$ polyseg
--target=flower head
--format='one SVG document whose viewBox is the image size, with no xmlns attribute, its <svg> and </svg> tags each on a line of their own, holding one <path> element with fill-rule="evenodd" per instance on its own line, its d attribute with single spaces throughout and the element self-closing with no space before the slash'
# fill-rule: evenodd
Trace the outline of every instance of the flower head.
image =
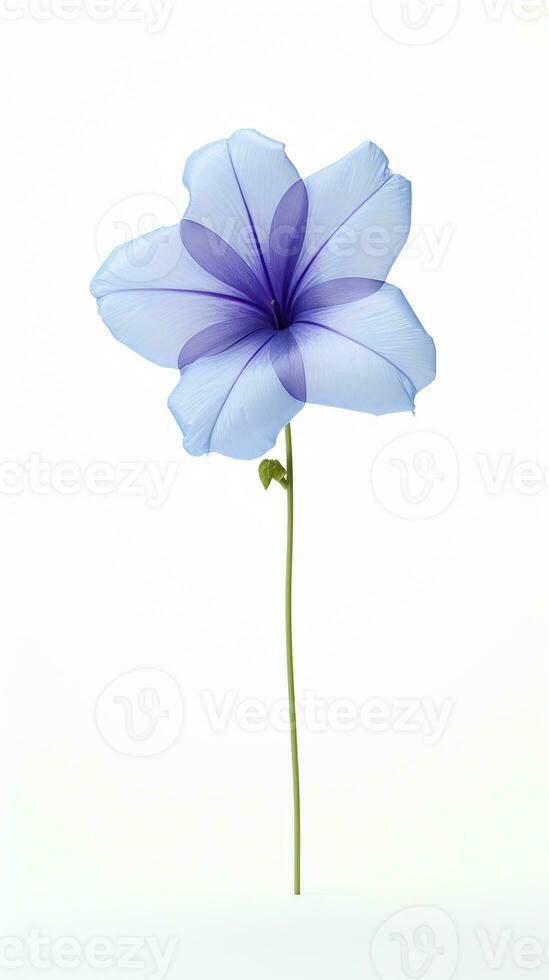
<svg viewBox="0 0 549 980">
<path fill-rule="evenodd" d="M 116 338 L 159 365 L 180 369 L 181 378 L 168 403 L 183 432 L 185 449 L 196 456 L 211 451 L 242 459 L 257 458 L 273 446 L 280 431 L 307 402 L 379 414 L 413 410 L 415 394 L 435 377 L 435 348 L 400 290 L 385 280 L 409 233 L 411 193 L 409 181 L 390 171 L 386 156 L 374 143 L 365 143 L 336 163 L 302 181 L 281 145 L 252 130 L 240 130 L 229 138 L 205 146 L 190 156 L 183 177 L 191 199 L 180 225 L 161 228 L 115 249 L 96 274 L 91 286 L 101 316 Z"/>
</svg>

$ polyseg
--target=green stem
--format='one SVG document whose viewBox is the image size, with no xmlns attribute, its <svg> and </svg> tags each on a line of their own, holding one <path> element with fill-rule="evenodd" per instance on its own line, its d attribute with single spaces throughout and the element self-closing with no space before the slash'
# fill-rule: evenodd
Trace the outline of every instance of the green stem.
<svg viewBox="0 0 549 980">
<path fill-rule="evenodd" d="M 295 698 L 292 625 L 292 588 L 294 501 L 293 462 L 291 428 L 289 423 L 285 428 L 285 436 L 287 461 L 286 465 L 287 517 L 286 589 L 286 646 L 288 689 L 293 785 L 294 825 L 294 895 L 301 895 L 301 829 L 299 763 Z"/>
</svg>

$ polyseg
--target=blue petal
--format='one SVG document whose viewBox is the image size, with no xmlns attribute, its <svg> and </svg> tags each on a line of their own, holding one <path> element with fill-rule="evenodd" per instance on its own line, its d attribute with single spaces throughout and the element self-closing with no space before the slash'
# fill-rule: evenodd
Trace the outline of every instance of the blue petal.
<svg viewBox="0 0 549 980">
<path fill-rule="evenodd" d="M 292 332 L 300 348 L 304 364 L 308 401 L 377 414 L 414 410 L 415 393 L 433 381 L 436 369 L 436 356 L 433 342 L 423 328 L 400 290 L 387 284 L 368 298 L 354 303 L 306 314 L 292 326 Z"/>
<path fill-rule="evenodd" d="M 97 300 L 100 315 L 115 337 L 142 355 L 163 366 L 177 367 L 181 350 L 192 336 L 216 323 L 234 320 L 237 335 L 242 322 L 252 314 L 260 321 L 264 314 L 236 289 L 215 279 L 191 257 L 181 241 L 179 224 L 168 228 L 162 228 L 116 248 L 102 265 L 91 284 L 91 291 Z"/>
<path fill-rule="evenodd" d="M 271 288 L 270 295 L 275 296 L 269 263 L 271 229 L 277 208 L 290 188 L 299 183 L 299 175 L 285 154 L 283 144 L 267 138 L 254 130 L 239 130 L 229 138 L 212 143 L 193 153 L 187 161 L 183 178 L 191 196 L 185 218 L 210 228 L 245 260 L 259 279 Z M 293 208 L 303 204 L 298 190 L 295 199 L 287 199 Z"/>
<path fill-rule="evenodd" d="M 241 459 L 253 459 L 267 452 L 275 443 L 279 432 L 301 408 L 303 403 L 290 395 L 279 379 L 271 361 L 269 347 L 275 331 L 269 328 L 244 339 L 223 353 L 199 359 L 184 369 L 179 383 L 170 396 L 169 406 L 183 432 L 185 450 L 194 455 L 201 455 L 210 451 Z"/>
<path fill-rule="evenodd" d="M 384 280 L 408 237 L 410 227 L 411 189 L 409 181 L 391 172 L 385 154 L 374 144 L 368 141 L 341 160 L 306 179 L 305 183 L 309 202 L 309 220 L 303 248 L 294 275 L 293 294 L 324 280 L 355 276 Z"/>
</svg>

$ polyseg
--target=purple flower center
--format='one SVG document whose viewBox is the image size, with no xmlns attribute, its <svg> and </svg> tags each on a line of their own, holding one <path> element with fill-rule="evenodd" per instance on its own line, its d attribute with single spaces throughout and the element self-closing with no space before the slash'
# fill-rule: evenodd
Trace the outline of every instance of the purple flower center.
<svg viewBox="0 0 549 980">
<path fill-rule="evenodd" d="M 289 327 L 289 323 L 280 306 L 277 300 L 273 298 L 271 301 L 271 305 L 273 312 L 275 320 L 277 330 L 284 330 Z"/>
<path fill-rule="evenodd" d="M 283 195 L 275 211 L 267 240 L 260 236 L 241 188 L 255 261 L 250 257 L 250 249 L 237 250 L 214 231 L 196 221 L 184 218 L 179 226 L 182 243 L 194 260 L 218 281 L 234 291 L 224 296 L 232 308 L 230 316 L 201 330 L 185 344 L 179 355 L 179 366 L 181 370 L 200 358 L 220 354 L 254 335 L 257 341 L 256 357 L 267 347 L 271 363 L 279 380 L 293 398 L 304 402 L 307 397 L 306 376 L 298 339 L 300 320 L 309 327 L 322 327 L 310 318 L 313 311 L 352 302 L 370 295 L 383 285 L 382 281 L 356 277 L 334 279 L 307 286 L 305 275 L 327 242 L 320 245 L 310 258 L 300 275 L 296 275 L 297 264 L 303 248 L 308 217 L 308 195 L 303 181 L 297 180 Z"/>
</svg>

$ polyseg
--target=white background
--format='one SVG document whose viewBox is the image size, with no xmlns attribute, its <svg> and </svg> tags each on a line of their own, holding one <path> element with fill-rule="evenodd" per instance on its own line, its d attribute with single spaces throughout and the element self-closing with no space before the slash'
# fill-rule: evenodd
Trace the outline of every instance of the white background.
<svg viewBox="0 0 549 980">
<path fill-rule="evenodd" d="M 494 976 L 476 929 L 487 929 L 494 945 L 505 927 L 548 944 L 549 574 L 549 339 L 546 315 L 548 13 L 543 4 L 481 0 L 408 5 L 395 0 L 276 0 L 184 0 L 169 6 L 12 0 L 1 5 L 1 71 L 8 112 L 3 128 L 3 287 L 1 560 L 3 897 L 6 911 L 0 935 L 26 937 L 33 926 L 52 942 L 58 937 L 178 937 L 169 977 L 380 977 L 393 980 L 413 974 L 389 937 L 370 945 L 381 922 L 403 908 L 416 909 L 392 930 L 408 936 L 414 967 L 435 980 L 451 977 L 453 952 L 426 960 L 412 926 L 428 924 L 446 949 L 438 908 L 455 923 L 461 951 L 458 977 Z M 380 418 L 307 406 L 293 424 L 296 478 L 295 644 L 298 697 L 313 691 L 324 711 L 337 699 L 385 712 L 389 722 L 339 731 L 332 714 L 318 732 L 301 725 L 304 898 L 291 901 L 291 791 L 288 735 L 269 721 L 250 733 L 233 711 L 223 731 L 213 730 L 206 699 L 256 699 L 269 710 L 285 697 L 283 617 L 284 497 L 276 485 L 265 495 L 252 463 L 186 456 L 166 399 L 178 378 L 115 343 L 97 316 L 87 284 L 109 249 L 157 224 L 174 222 L 186 207 L 182 168 L 189 152 L 244 125 L 285 141 L 289 155 L 305 176 L 370 138 L 387 150 L 392 167 L 414 181 L 414 237 L 392 272 L 438 345 L 438 379 L 418 397 L 417 414 Z M 452 708 L 440 738 L 398 729 L 401 700 Z M 166 498 L 126 492 L 120 463 L 169 474 Z M 135 740 L 151 720 L 136 701 L 145 686 L 169 712 L 148 739 Z M 503 936 L 497 976 L 523 976 L 522 952 Z M 15 975 L 32 978 L 39 972 L 26 953 Z M 67 975 L 97 976 L 98 968 L 85 962 Z M 72 462 L 72 494 L 58 464 Z M 44 947 L 54 978 L 67 974 Z M 119 961 L 98 975 L 126 976 Z M 106 463 L 100 488 L 92 463 Z"/>
</svg>

